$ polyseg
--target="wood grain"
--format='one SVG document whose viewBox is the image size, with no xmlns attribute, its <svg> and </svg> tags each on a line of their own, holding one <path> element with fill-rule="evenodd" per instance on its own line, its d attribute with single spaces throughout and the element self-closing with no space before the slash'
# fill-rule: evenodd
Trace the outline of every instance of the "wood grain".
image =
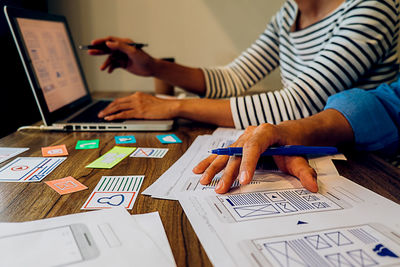
<svg viewBox="0 0 400 267">
<path fill-rule="evenodd" d="M 207 125 L 197 124 L 182 121 L 170 132 L 175 134 L 182 140 L 182 144 L 174 144 L 162 145 L 155 137 L 166 132 L 131 132 L 127 133 L 105 132 L 75 132 L 71 133 L 28 131 L 17 132 L 0 139 L 0 147 L 28 147 L 31 148 L 20 156 L 41 156 L 41 147 L 65 144 L 69 152 L 68 158 L 54 171 L 46 177 L 44 181 L 62 178 L 71 175 L 90 189 L 71 194 L 60 196 L 43 182 L 35 183 L 0 183 L 0 222 L 19 222 L 46 218 L 82 212 L 81 207 L 103 175 L 146 175 L 141 191 L 148 187 L 182 155 L 198 135 L 211 133 L 215 129 Z M 138 214 L 156 211 L 159 212 L 176 261 L 178 266 L 212 266 L 205 252 L 178 202 L 174 201 L 155 199 L 139 194 L 131 214 Z M 400 172 L 376 156 L 368 154 L 355 154 L 348 154 L 348 161 L 335 161 L 340 174 L 400 204 Z M 114 135 L 132 135 L 136 137 L 137 143 L 133 146 L 154 147 L 165 147 L 170 149 L 163 159 L 127 158 L 110 170 L 85 168 L 86 165 L 115 146 Z M 100 149 L 84 150 L 75 150 L 76 141 L 84 139 L 100 139 Z"/>
</svg>

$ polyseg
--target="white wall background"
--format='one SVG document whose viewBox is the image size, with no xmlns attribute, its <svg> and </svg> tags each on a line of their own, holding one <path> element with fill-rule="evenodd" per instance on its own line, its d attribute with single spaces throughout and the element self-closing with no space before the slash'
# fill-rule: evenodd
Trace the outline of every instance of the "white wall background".
<svg viewBox="0 0 400 267">
<path fill-rule="evenodd" d="M 271 17 L 278 10 L 284 0 L 171 0 L 48 0 L 49 13 L 63 14 L 67 17 L 76 45 L 89 43 L 93 39 L 110 35 L 130 38 L 136 41 L 150 44 L 145 50 L 155 57 L 175 57 L 177 62 L 192 67 L 225 65 L 236 57 L 254 41 L 265 28 Z M 88 56 L 85 52 L 78 51 L 89 86 L 92 91 L 153 91 L 153 78 L 138 77 L 119 69 L 111 75 L 100 71 L 99 67 L 105 58 Z M 277 89 L 281 87 L 279 71 L 276 71 L 253 89 L 258 91 L 263 90 Z"/>
</svg>

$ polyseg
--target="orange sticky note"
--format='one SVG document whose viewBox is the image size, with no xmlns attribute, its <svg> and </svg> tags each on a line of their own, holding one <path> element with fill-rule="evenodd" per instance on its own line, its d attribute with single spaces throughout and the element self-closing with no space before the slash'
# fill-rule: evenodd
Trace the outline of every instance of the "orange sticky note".
<svg viewBox="0 0 400 267">
<path fill-rule="evenodd" d="M 71 176 L 64 178 L 50 181 L 46 181 L 45 183 L 60 194 L 61 195 L 67 194 L 87 189 L 87 187 L 72 177 Z"/>
<path fill-rule="evenodd" d="M 42 150 L 42 155 L 45 157 L 49 157 L 64 156 L 68 155 L 68 153 L 67 149 L 65 145 L 59 145 L 57 146 L 43 147 Z"/>
</svg>

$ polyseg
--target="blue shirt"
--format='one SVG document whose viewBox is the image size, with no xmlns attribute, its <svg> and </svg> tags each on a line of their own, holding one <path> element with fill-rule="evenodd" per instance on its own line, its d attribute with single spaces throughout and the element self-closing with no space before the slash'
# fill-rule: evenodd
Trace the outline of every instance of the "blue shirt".
<svg viewBox="0 0 400 267">
<path fill-rule="evenodd" d="M 370 151 L 382 150 L 388 153 L 392 153 L 396 151 L 398 147 L 399 137 L 398 127 L 400 127 L 400 82 L 399 80 L 389 85 L 384 83 L 375 89 L 367 91 L 360 89 L 353 89 L 339 93 L 330 97 L 327 102 L 325 109 L 334 109 L 342 113 L 348 121 L 353 129 L 356 146 L 356 149 Z"/>
</svg>

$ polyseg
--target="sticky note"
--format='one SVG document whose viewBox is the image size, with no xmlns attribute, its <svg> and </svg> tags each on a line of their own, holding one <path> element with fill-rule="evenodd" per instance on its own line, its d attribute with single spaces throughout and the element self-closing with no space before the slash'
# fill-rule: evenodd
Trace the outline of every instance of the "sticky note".
<svg viewBox="0 0 400 267">
<path fill-rule="evenodd" d="M 99 147 L 99 139 L 94 139 L 96 140 L 79 140 L 76 145 L 75 149 L 95 149 Z"/>
<path fill-rule="evenodd" d="M 68 155 L 68 153 L 67 149 L 65 145 L 57 145 L 59 146 L 42 147 L 42 155 L 45 157 L 51 157 L 64 156 Z"/>
<path fill-rule="evenodd" d="M 87 187 L 72 177 L 70 176 L 69 176 L 64 178 L 50 181 L 46 181 L 45 183 L 61 195 L 67 194 L 87 189 Z"/>
<path fill-rule="evenodd" d="M 67 158 L 65 157 L 19 157 L 4 166 L 0 170 L 0 182 L 38 182 L 45 178 L 49 174 Z"/>
<path fill-rule="evenodd" d="M 82 207 L 83 210 L 102 209 L 117 207 L 123 207 L 127 209 L 132 209 L 138 194 L 144 178 L 144 176 L 103 176 L 96 186 L 96 187 Z"/>
<path fill-rule="evenodd" d="M 165 135 L 158 135 L 157 137 L 162 144 L 177 143 L 182 143 L 182 141 L 174 134 L 169 134 Z"/>
<path fill-rule="evenodd" d="M 132 135 L 130 136 L 115 136 L 115 140 L 116 144 L 121 144 L 136 143 L 136 140 L 134 136 Z"/>
<path fill-rule="evenodd" d="M 103 155 L 85 167 L 88 168 L 102 168 L 109 169 L 113 167 L 121 161 L 130 154 L 137 148 L 133 147 L 124 147 L 114 146 L 113 148 Z"/>
<path fill-rule="evenodd" d="M 163 158 L 168 151 L 168 148 L 146 148 L 138 147 L 130 156 L 130 157 L 145 158 Z"/>
</svg>

